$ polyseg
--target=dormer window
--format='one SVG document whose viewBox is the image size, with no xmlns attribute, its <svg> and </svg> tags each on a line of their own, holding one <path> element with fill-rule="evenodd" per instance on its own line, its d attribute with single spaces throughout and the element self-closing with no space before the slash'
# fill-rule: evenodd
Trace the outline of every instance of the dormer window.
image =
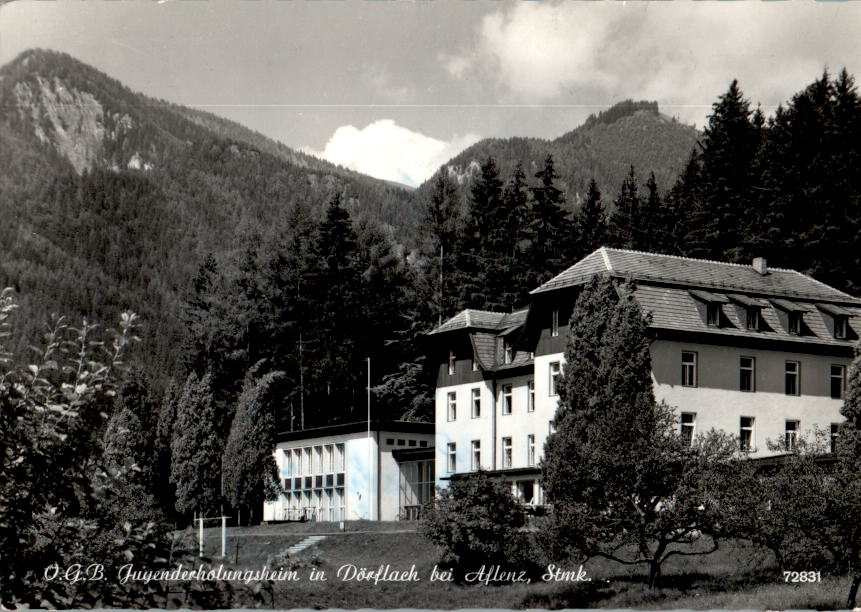
<svg viewBox="0 0 861 612">
<path fill-rule="evenodd" d="M 558 309 L 553 309 L 551 316 L 551 336 L 555 337 L 559 336 L 559 313 Z"/>
<path fill-rule="evenodd" d="M 706 307 L 707 309 L 707 325 L 715 327 L 719 326 L 720 318 L 720 304 L 712 302 L 709 302 Z"/>
<path fill-rule="evenodd" d="M 856 315 L 854 312 L 835 304 L 825 304 L 821 303 L 816 305 L 818 309 L 828 317 L 826 324 L 830 321 L 833 325 L 833 337 L 836 339 L 849 339 L 851 334 L 848 319 Z"/>
<path fill-rule="evenodd" d="M 761 313 L 759 307 L 747 307 L 746 310 L 746 329 L 751 330 L 758 331 L 761 326 Z"/>
<path fill-rule="evenodd" d="M 802 313 L 797 311 L 793 311 L 788 313 L 788 330 L 789 334 L 796 335 L 801 335 L 801 319 Z"/>
<path fill-rule="evenodd" d="M 688 293 L 700 303 L 698 307 L 701 317 L 704 315 L 706 325 L 710 327 L 720 327 L 722 318 L 722 305 L 729 302 L 729 299 L 724 295 L 698 289 L 692 290 Z"/>
<path fill-rule="evenodd" d="M 511 364 L 513 361 L 513 349 L 511 345 L 505 342 L 504 347 L 504 364 Z"/>
<path fill-rule="evenodd" d="M 848 336 L 848 318 L 845 316 L 835 316 L 834 321 L 834 337 L 837 339 L 846 339 Z"/>
<path fill-rule="evenodd" d="M 448 360 L 448 375 L 454 375 L 456 372 L 456 361 L 454 352 L 450 350 Z"/>
</svg>

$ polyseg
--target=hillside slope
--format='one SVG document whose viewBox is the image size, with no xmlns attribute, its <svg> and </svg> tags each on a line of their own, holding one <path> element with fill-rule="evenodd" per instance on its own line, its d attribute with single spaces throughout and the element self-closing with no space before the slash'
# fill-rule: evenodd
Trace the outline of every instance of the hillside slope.
<svg viewBox="0 0 861 612">
<path fill-rule="evenodd" d="M 612 201 L 631 165 L 635 167 L 643 184 L 653 171 L 661 190 L 669 189 L 682 169 L 697 140 L 698 133 L 693 127 L 682 124 L 660 113 L 657 103 L 625 101 L 589 118 L 583 125 L 553 140 L 530 138 L 484 139 L 463 151 L 442 166 L 466 183 L 488 155 L 496 159 L 503 177 L 507 178 L 518 161 L 522 161 L 528 178 L 540 170 L 547 154 L 554 156 L 562 190 L 566 192 L 569 204 L 573 207 L 584 198 L 590 180 L 594 177 L 606 201 Z M 428 181 L 420 189 L 427 190 Z"/>
<path fill-rule="evenodd" d="M 134 93 L 117 81 L 64 54 L 39 50 L 25 52 L 0 70 L 0 211 L 6 222 L 0 225 L 0 285 L 17 287 L 26 308 L 18 324 L 20 337 L 31 337 L 53 311 L 109 322 L 124 308 L 133 308 L 143 314 L 150 343 L 143 348 L 150 365 L 170 370 L 176 357 L 173 342 L 182 336 L 181 301 L 202 258 L 211 251 L 221 261 L 248 243 L 276 236 L 293 204 L 301 203 L 316 216 L 337 191 L 356 221 L 383 228 L 393 240 L 411 245 L 419 215 L 410 190 L 352 172 L 291 150 L 231 122 Z"/>
</svg>

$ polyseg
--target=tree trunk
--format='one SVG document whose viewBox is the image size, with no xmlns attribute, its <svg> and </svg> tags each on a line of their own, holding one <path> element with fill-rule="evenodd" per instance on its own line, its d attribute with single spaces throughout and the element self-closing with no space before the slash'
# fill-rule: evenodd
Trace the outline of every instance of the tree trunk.
<svg viewBox="0 0 861 612">
<path fill-rule="evenodd" d="M 856 572 L 858 573 L 853 574 L 852 581 L 849 592 L 847 600 L 847 608 L 851 610 L 856 607 L 856 598 L 859 587 L 861 584 L 861 572 Z"/>
<path fill-rule="evenodd" d="M 660 564 L 656 559 L 652 559 L 649 564 L 649 574 L 648 585 L 650 589 L 656 587 L 661 575 L 661 569 Z"/>
</svg>

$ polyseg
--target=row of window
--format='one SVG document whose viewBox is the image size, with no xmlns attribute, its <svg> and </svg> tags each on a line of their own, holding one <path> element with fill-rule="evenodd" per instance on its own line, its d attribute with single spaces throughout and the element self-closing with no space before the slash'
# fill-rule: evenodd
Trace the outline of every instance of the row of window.
<svg viewBox="0 0 861 612">
<path fill-rule="evenodd" d="M 344 471 L 345 456 L 344 443 L 336 444 L 319 445 L 292 449 L 283 449 L 286 475 L 291 476 L 299 476 L 321 474 L 328 474 Z"/>
<path fill-rule="evenodd" d="M 301 519 L 327 521 L 338 521 L 346 518 L 344 488 L 328 488 L 320 490 L 296 492 L 284 494 L 283 500 L 275 518 L 283 520 L 297 520 Z"/>
<path fill-rule="evenodd" d="M 763 305 L 752 305 L 745 306 L 745 326 L 748 331 L 762 331 L 765 327 L 761 312 Z M 786 330 L 790 335 L 803 335 L 803 310 L 787 310 Z M 719 327 L 721 323 L 721 303 L 717 301 L 708 301 L 706 309 L 706 322 L 708 326 Z M 839 315 L 833 315 L 834 324 L 833 335 L 835 339 L 847 339 L 849 329 L 847 316 Z"/>
<path fill-rule="evenodd" d="M 513 411 L 513 384 L 500 385 L 497 399 L 502 415 L 511 415 Z M 477 387 L 470 389 L 470 409 L 471 419 L 480 418 L 482 413 L 481 388 Z M 558 378 L 562 373 L 561 362 L 552 362 L 550 366 L 550 372 L 548 386 L 548 392 L 551 397 L 558 394 L 557 386 Z M 457 397 L 455 392 L 448 392 L 447 397 L 447 421 L 453 421 L 457 420 Z M 533 412 L 535 408 L 535 381 L 530 379 L 527 383 L 527 412 Z"/>
<path fill-rule="evenodd" d="M 385 443 L 390 446 L 405 446 L 414 447 L 418 446 L 423 448 L 428 446 L 428 442 L 425 440 L 416 441 L 418 440 L 410 440 L 387 438 Z"/>
<path fill-rule="evenodd" d="M 501 437 L 502 465 L 503 468 L 511 468 L 513 465 L 513 437 Z M 472 440 L 470 444 L 470 466 L 472 471 L 476 471 L 480 470 L 482 466 L 481 453 L 481 440 Z M 528 434 L 526 439 L 527 459 L 527 466 L 536 466 L 536 457 L 535 434 Z M 457 447 L 456 443 L 448 443 L 447 448 L 447 472 L 454 473 L 457 469 Z"/>
<path fill-rule="evenodd" d="M 739 420 L 739 447 L 742 452 L 753 452 L 757 450 L 754 446 L 756 417 L 742 416 Z M 689 445 L 693 443 L 696 432 L 696 413 L 690 412 L 682 412 L 680 422 L 681 435 Z M 800 422 L 796 420 L 786 420 L 784 430 L 784 443 L 785 449 L 791 451 L 795 449 L 799 440 Z M 830 426 L 830 449 L 832 453 L 836 447 L 840 425 L 833 422 Z"/>
<path fill-rule="evenodd" d="M 746 392 L 756 392 L 756 357 L 742 356 L 739 359 L 739 390 Z M 696 387 L 698 383 L 698 353 L 691 351 L 682 351 L 681 356 L 681 385 L 688 387 Z M 785 395 L 796 396 L 801 395 L 801 362 L 788 360 L 785 364 Z M 829 378 L 830 396 L 834 399 L 842 399 L 844 395 L 846 382 L 846 369 L 844 365 L 830 364 Z"/>
</svg>

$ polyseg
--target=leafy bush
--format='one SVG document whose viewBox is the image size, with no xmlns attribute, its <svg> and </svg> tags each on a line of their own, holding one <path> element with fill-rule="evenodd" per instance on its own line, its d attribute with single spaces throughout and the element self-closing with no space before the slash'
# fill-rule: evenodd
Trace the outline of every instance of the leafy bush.
<svg viewBox="0 0 861 612">
<path fill-rule="evenodd" d="M 514 499 L 506 483 L 492 479 L 482 471 L 459 480 L 453 481 L 448 489 L 443 490 L 432 507 L 425 508 L 421 522 L 421 531 L 424 536 L 442 549 L 442 562 L 455 569 L 455 577 L 462 578 L 466 572 L 477 570 L 482 566 L 499 565 L 503 570 L 530 569 L 528 536 L 520 529 L 526 525 L 526 510 Z"/>
<path fill-rule="evenodd" d="M 84 322 L 80 328 L 71 328 L 60 317 L 53 320 L 33 361 L 22 368 L 13 364 L 13 356 L 0 346 L 0 582 L 0 604 L 5 608 L 47 607 L 54 608 L 134 607 L 153 608 L 175 605 L 209 608 L 263 603 L 267 596 L 260 583 L 238 591 L 226 582 L 200 581 L 185 584 L 178 598 L 169 591 L 171 583 L 157 581 L 121 583 L 117 574 L 123 565 L 132 564 L 134 569 L 155 570 L 170 569 L 181 563 L 190 568 L 196 561 L 183 543 L 170 535 L 165 527 L 150 521 L 121 521 L 122 506 L 128 502 L 127 489 L 137 465 L 118 461 L 118 454 L 105 458 L 102 439 L 128 346 L 136 340 L 137 317 L 131 313 L 123 313 L 118 332 L 107 331 L 108 343 L 96 335 L 96 326 Z M 0 293 L 0 341 L 9 334 L 9 319 L 16 307 L 10 289 Z"/>
</svg>

